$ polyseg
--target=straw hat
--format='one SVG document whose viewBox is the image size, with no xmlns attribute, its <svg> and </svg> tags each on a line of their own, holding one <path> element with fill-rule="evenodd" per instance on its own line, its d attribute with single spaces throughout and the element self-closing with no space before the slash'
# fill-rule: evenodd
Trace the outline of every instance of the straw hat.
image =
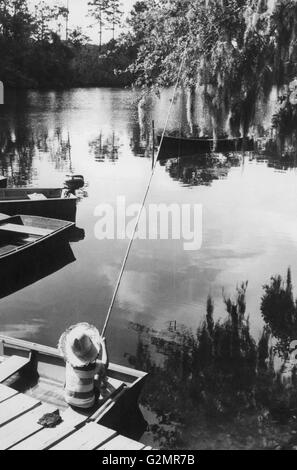
<svg viewBox="0 0 297 470">
<path fill-rule="evenodd" d="M 58 347 L 64 358 L 68 362 L 74 367 L 84 367 L 94 362 L 98 357 L 101 347 L 101 338 L 97 328 L 87 323 L 79 323 L 79 324 L 72 326 L 64 332 L 59 341 Z"/>
</svg>

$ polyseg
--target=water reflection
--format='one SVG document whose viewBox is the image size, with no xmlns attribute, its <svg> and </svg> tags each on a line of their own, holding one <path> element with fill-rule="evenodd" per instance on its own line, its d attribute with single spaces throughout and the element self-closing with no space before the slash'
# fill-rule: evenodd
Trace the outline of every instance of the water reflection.
<svg viewBox="0 0 297 470">
<path fill-rule="evenodd" d="M 193 157 L 173 159 L 168 160 L 165 162 L 161 162 L 161 166 L 165 166 L 167 172 L 168 172 L 172 179 L 190 187 L 205 185 L 207 186 L 212 184 L 212 182 L 227 177 L 230 169 L 233 167 L 239 166 L 244 160 L 244 154 L 231 153 L 221 154 L 214 154 L 212 155 L 206 155 L 198 157 Z"/>
<path fill-rule="evenodd" d="M 10 264 L 4 273 L 2 268 L 0 287 L 0 300 L 23 289 L 61 270 L 66 266 L 76 261 L 75 257 L 71 248 L 67 241 L 62 241 L 54 246 L 55 253 L 53 257 L 52 249 L 42 249 L 38 252 L 39 256 L 34 258 L 30 258 L 30 262 L 24 262 L 16 264 L 11 260 Z M 77 241 L 79 233 L 79 239 L 82 239 L 82 232 L 74 230 L 71 236 Z"/>
<path fill-rule="evenodd" d="M 274 349 L 284 360 L 288 360 L 290 358 L 292 342 L 297 339 L 297 302 L 294 298 L 291 271 L 289 268 L 285 281 L 280 275 L 271 277 L 270 283 L 264 286 L 265 293 L 263 296 L 261 306 L 261 313 L 266 324 L 269 325 L 269 329 L 274 338 Z"/>
<path fill-rule="evenodd" d="M 275 314 L 260 312 L 259 297 L 268 294 L 261 288 L 272 273 L 281 271 L 292 262 L 292 255 L 296 250 L 296 180 L 295 161 L 284 156 L 281 147 L 275 152 L 264 147 L 254 154 L 231 153 L 209 156 L 204 159 L 172 159 L 157 166 L 147 203 L 202 204 L 204 209 L 203 246 L 199 252 L 185 252 L 180 241 L 136 240 L 131 251 L 111 321 L 108 342 L 112 361 L 124 365 L 129 363 L 151 371 L 142 402 L 145 415 L 150 427 L 143 439 L 156 446 L 185 448 L 267 448 L 287 445 L 291 437 L 295 404 L 292 371 L 282 368 L 290 351 L 278 357 L 283 342 Z M 58 93 L 25 93 L 16 100 L 13 95 L 0 111 L 1 171 L 10 177 L 9 183 L 18 185 L 55 186 L 63 184 L 65 175 L 72 171 L 83 175 L 88 183 L 87 193 L 81 190 L 77 218 L 80 229 L 71 240 L 75 261 L 1 300 L 1 330 L 14 336 L 55 346 L 60 333 L 72 324 L 82 320 L 103 325 L 127 245 L 125 240 L 96 240 L 94 229 L 97 219 L 94 214 L 99 202 L 110 203 L 115 209 L 117 197 L 125 195 L 129 204 L 141 202 L 151 171 L 151 135 L 152 119 L 156 119 L 156 133 L 163 128 L 169 103 L 168 93 L 158 99 L 151 114 L 138 107 L 139 94 L 126 90 L 92 89 Z M 177 109 L 181 100 L 175 104 L 169 128 L 180 132 L 180 119 L 188 119 L 184 130 L 206 135 L 210 124 L 208 115 L 201 113 L 198 130 L 183 109 Z M 222 286 L 231 292 L 239 279 L 249 279 L 249 286 L 241 285 L 234 299 L 222 301 Z M 291 308 L 292 304 L 283 293 L 287 282 L 279 291 Z M 270 285 L 269 295 L 275 298 L 276 286 Z M 209 291 L 212 297 L 204 308 Z M 295 268 L 292 280 L 297 283 Z M 284 389 L 284 376 L 289 388 Z"/>
<path fill-rule="evenodd" d="M 2 173 L 8 176 L 10 185 L 15 186 L 24 186 L 32 184 L 34 176 L 34 168 L 33 170 L 34 159 L 40 159 L 44 154 L 57 171 L 72 172 L 70 136 L 59 127 L 55 128 L 51 134 L 46 126 L 41 125 L 33 130 L 27 126 L 23 121 L 19 126 L 11 128 L 8 122 L 6 127 L 1 121 L 0 146 L 0 163 Z"/>
<path fill-rule="evenodd" d="M 27 132 L 23 127 L 19 128 L 18 127 L 13 130 L 8 127 L 1 125 L 0 140 L 0 157 L 1 173 L 7 175 L 14 186 L 30 183 L 32 179 L 32 162 L 33 160 L 35 147 L 31 132 Z"/>
<path fill-rule="evenodd" d="M 297 403 L 296 387 L 297 383 L 296 364 L 290 364 L 290 374 L 287 371 L 288 350 L 283 342 L 283 334 L 287 342 L 297 338 L 296 319 L 296 305 L 293 299 L 290 272 L 285 283 L 279 276 L 271 280 L 271 285 L 265 287 L 262 302 L 262 312 L 266 324 L 257 342 L 251 334 L 246 302 L 247 282 L 237 288 L 234 298 L 224 297 L 227 316 L 225 320 L 214 321 L 214 305 L 210 296 L 207 301 L 205 318 L 196 332 L 172 321 L 163 332 L 133 323 L 129 325 L 138 335 L 137 354 L 128 356 L 130 363 L 135 367 L 150 371 L 150 377 L 142 398 L 142 404 L 150 421 L 149 434 L 154 444 L 166 448 L 184 448 L 191 442 L 191 448 L 279 448 L 291 447 L 296 440 L 290 436 L 296 427 Z"/>
<path fill-rule="evenodd" d="M 152 158 L 154 142 L 153 141 L 153 117 L 152 112 L 153 102 L 153 98 L 151 94 L 147 95 L 145 94 L 140 98 L 138 105 L 138 114 L 139 130 L 131 143 L 134 152 L 147 158 Z"/>
<path fill-rule="evenodd" d="M 113 131 L 110 136 L 104 136 L 102 132 L 101 132 L 98 138 L 89 143 L 90 152 L 93 154 L 96 161 L 99 162 L 109 161 L 114 163 L 118 161 L 119 157 L 120 139 Z"/>
<path fill-rule="evenodd" d="M 160 162 L 160 166 L 165 168 L 168 173 L 173 180 L 182 184 L 187 187 L 204 186 L 209 186 L 215 181 L 227 178 L 229 173 L 232 168 L 241 167 L 243 168 L 247 159 L 251 162 L 255 161 L 265 164 L 269 168 L 279 171 L 285 171 L 297 168 L 297 155 L 288 155 L 280 156 L 263 152 L 234 152 L 232 153 L 215 153 L 206 155 L 178 158 L 173 158 L 166 160 Z"/>
<path fill-rule="evenodd" d="M 71 90 L 67 92 L 19 92 L 7 91 L 5 105 L 1 107 L 0 122 L 0 171 L 9 177 L 9 184 L 14 186 L 31 185 L 38 179 L 41 171 L 46 172 L 53 178 L 53 173 L 57 172 L 66 174 L 78 171 L 89 154 L 94 161 L 116 163 L 123 153 L 122 148 L 127 152 L 127 145 L 135 146 L 140 148 L 140 125 L 134 120 L 137 112 L 138 93 L 104 89 L 103 91 L 97 90 Z"/>
<path fill-rule="evenodd" d="M 274 168 L 278 170 L 286 170 L 291 169 L 297 167 L 297 142 L 294 146 L 286 147 L 277 139 L 275 140 L 269 139 L 262 142 L 258 142 L 257 147 L 257 152 L 255 153 L 253 158 L 255 158 L 259 161 L 266 162 L 269 167 Z"/>
</svg>

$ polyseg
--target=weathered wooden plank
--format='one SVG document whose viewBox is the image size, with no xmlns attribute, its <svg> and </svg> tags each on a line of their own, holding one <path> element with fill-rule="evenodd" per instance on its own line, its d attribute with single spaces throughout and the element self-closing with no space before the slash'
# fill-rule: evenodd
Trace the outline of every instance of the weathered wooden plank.
<svg viewBox="0 0 297 470">
<path fill-rule="evenodd" d="M 67 438 L 63 441 L 57 445 L 51 448 L 51 450 L 94 450 L 101 445 L 102 445 L 111 439 L 116 435 L 116 432 L 95 423 L 89 423 L 81 429 Z"/>
<path fill-rule="evenodd" d="M 0 403 L 9 398 L 10 398 L 18 393 L 16 390 L 10 388 L 0 384 Z"/>
<path fill-rule="evenodd" d="M 2 363 L 1 362 L 0 369 L 0 383 L 3 382 L 9 378 L 13 375 L 18 372 L 30 362 L 30 358 L 26 358 L 17 356 L 11 356 Z"/>
<path fill-rule="evenodd" d="M 38 431 L 43 428 L 38 423 L 39 420 L 44 414 L 53 412 L 57 409 L 50 405 L 44 404 L 26 413 L 20 417 L 12 421 L 0 428 L 0 450 L 5 450 L 10 448 L 14 446 L 20 442 Z"/>
<path fill-rule="evenodd" d="M 52 446 L 59 441 L 64 438 L 68 437 L 71 433 L 75 432 L 75 427 L 83 423 L 87 419 L 86 416 L 80 415 L 79 413 L 75 413 L 71 410 L 67 410 L 67 411 L 61 414 L 63 422 L 55 428 L 43 428 L 38 432 L 27 439 L 22 441 L 17 445 L 12 448 L 12 450 L 45 450 Z"/>
<path fill-rule="evenodd" d="M 24 413 L 34 408 L 41 403 L 30 397 L 20 394 L 18 394 L 1 403 L 0 404 L 0 427 Z"/>
<path fill-rule="evenodd" d="M 105 444 L 99 447 L 97 450 L 143 450 L 145 447 L 145 445 L 136 441 L 134 441 L 123 436 L 119 435 L 109 441 Z"/>
</svg>

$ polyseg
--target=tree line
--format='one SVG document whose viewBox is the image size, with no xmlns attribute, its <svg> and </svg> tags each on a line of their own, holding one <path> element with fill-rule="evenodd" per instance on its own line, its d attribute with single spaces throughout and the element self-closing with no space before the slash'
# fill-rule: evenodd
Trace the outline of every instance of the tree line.
<svg viewBox="0 0 297 470">
<path fill-rule="evenodd" d="M 129 68 L 137 85 L 146 89 L 172 86 L 177 80 L 179 65 L 183 61 L 180 83 L 192 94 L 192 101 L 195 101 L 195 92 L 198 86 L 215 124 L 219 126 L 226 115 L 230 114 L 230 126 L 235 136 L 247 132 L 258 98 L 265 100 L 273 86 L 286 90 L 297 75 L 297 46 L 296 42 L 297 26 L 297 0 L 143 0 L 136 3 L 129 20 L 129 32 L 121 38 L 127 47 L 132 45 L 136 50 L 136 56 Z M 289 110 L 286 115 L 291 115 Z"/>
<path fill-rule="evenodd" d="M 41 0 L 33 11 L 29 9 L 28 0 L 0 0 L 0 78 L 6 86 L 29 88 L 55 88 L 79 86 L 124 86 L 133 84 L 146 89 L 157 89 L 175 84 L 182 57 L 183 63 L 180 82 L 189 92 L 195 108 L 195 91 L 199 86 L 216 128 L 226 114 L 230 114 L 230 125 L 234 136 L 247 132 L 259 97 L 265 100 L 274 84 L 282 90 L 282 95 L 288 98 L 273 123 L 280 129 L 287 128 L 287 120 L 296 115 L 295 105 L 290 98 L 290 85 L 297 75 L 297 48 L 295 39 L 297 34 L 297 0 L 141 0 L 136 2 L 128 18 L 126 32 L 118 36 L 116 32 L 123 19 L 120 0 L 90 0 L 88 4 L 90 25 L 98 31 L 98 43 L 93 45 L 80 28 L 69 29 L 69 11 L 65 4 L 52 7 Z M 103 29 L 112 29 L 112 40 L 107 44 L 103 43 Z"/>
<path fill-rule="evenodd" d="M 129 71 L 121 74 L 115 74 L 114 69 L 126 70 L 131 61 L 129 53 L 122 47 L 117 47 L 115 38 L 116 30 L 122 19 L 122 12 L 120 6 L 120 0 L 93 0 L 89 2 L 89 9 L 90 27 L 98 29 L 98 44 L 91 44 L 89 39 L 79 27 L 73 29 L 69 29 L 69 9 L 64 5 L 57 4 L 53 7 L 44 1 L 40 1 L 34 8 L 29 8 L 28 0 L 0 0 L 0 79 L 6 87 L 27 88 L 66 88 L 76 86 L 122 86 L 131 83 L 131 75 Z M 112 40 L 107 44 L 102 43 L 103 28 L 112 30 Z"/>
</svg>

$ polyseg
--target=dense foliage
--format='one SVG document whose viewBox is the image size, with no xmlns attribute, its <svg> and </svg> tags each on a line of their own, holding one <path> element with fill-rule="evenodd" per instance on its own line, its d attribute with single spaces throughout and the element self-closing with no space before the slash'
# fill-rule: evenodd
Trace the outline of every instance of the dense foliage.
<svg viewBox="0 0 297 470">
<path fill-rule="evenodd" d="M 297 73 L 296 57 L 297 7 L 296 0 L 165 0 L 143 0 L 136 3 L 130 19 L 130 33 L 123 39 L 129 44 L 133 44 L 137 49 L 137 56 L 130 69 L 136 76 L 136 84 L 146 87 L 168 86 L 174 84 L 178 75 L 179 65 L 182 61 L 181 83 L 186 87 L 195 88 L 199 85 L 203 88 L 205 101 L 211 112 L 218 122 L 222 113 L 230 113 L 230 124 L 234 126 L 234 134 L 238 133 L 240 128 L 246 133 L 258 97 L 265 97 L 273 85 L 281 86 L 288 83 Z"/>
<path fill-rule="evenodd" d="M 297 81 L 295 78 L 283 91 L 279 96 L 278 100 L 279 102 L 277 111 L 273 118 L 273 125 L 276 130 L 280 136 L 284 137 L 292 135 L 296 131 L 297 127 Z"/>
<path fill-rule="evenodd" d="M 101 47 L 88 44 L 88 39 L 79 28 L 68 30 L 68 10 L 62 7 L 51 7 L 45 2 L 41 1 L 33 12 L 29 9 L 27 0 L 0 0 L 0 79 L 8 87 L 29 88 L 55 88 L 76 86 L 125 85 L 130 82 L 130 73 L 119 76 L 114 74 L 115 69 L 125 69 L 131 60 L 128 53 L 120 47 L 115 50 L 115 40 Z M 117 1 L 111 0 L 107 2 L 110 6 L 109 15 L 112 30 L 117 25 L 120 12 Z M 64 39 L 64 26 L 66 24 L 66 38 Z"/>
<path fill-rule="evenodd" d="M 0 78 L 7 86 L 20 87 L 54 87 L 124 85 L 133 83 L 146 89 L 170 86 L 176 82 L 180 63 L 182 64 L 180 83 L 193 94 L 198 87 L 212 118 L 214 137 L 222 130 L 227 115 L 230 129 L 234 136 L 247 133 L 258 100 L 266 97 L 274 85 L 280 90 L 280 108 L 273 125 L 282 134 L 288 126 L 295 127 L 296 106 L 289 102 L 288 87 L 297 75 L 297 0 L 142 0 L 136 2 L 128 19 L 128 31 L 108 44 L 102 44 L 102 30 L 110 28 L 115 38 L 115 31 L 121 20 L 120 0 L 89 0 L 89 15 L 94 27 L 98 29 L 98 45 L 90 45 L 88 39 L 79 28 L 71 32 L 68 28 L 68 10 L 58 6 L 52 8 L 42 0 L 34 12 L 29 10 L 27 0 L 0 0 Z M 64 24 L 66 24 L 66 39 L 62 39 Z"/>
<path fill-rule="evenodd" d="M 99 31 L 99 47 L 103 46 L 102 45 L 102 40 L 103 30 L 109 22 L 112 26 L 108 29 L 111 29 L 113 33 L 113 41 L 115 38 L 115 32 L 116 26 L 120 24 L 121 20 L 122 13 L 120 9 L 120 0 L 93 0 L 88 2 L 89 8 L 89 13 L 91 17 L 93 17 L 98 25 Z"/>
</svg>

